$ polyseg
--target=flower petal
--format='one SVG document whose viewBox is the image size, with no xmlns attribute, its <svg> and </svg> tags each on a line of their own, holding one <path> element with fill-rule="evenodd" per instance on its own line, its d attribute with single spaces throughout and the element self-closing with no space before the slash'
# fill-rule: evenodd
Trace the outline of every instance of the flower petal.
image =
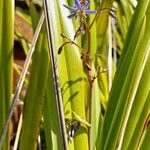
<svg viewBox="0 0 150 150">
<path fill-rule="evenodd" d="M 72 11 L 76 11 L 76 8 L 68 6 L 64 4 L 63 5 L 64 7 Z"/>
<path fill-rule="evenodd" d="M 75 5 L 79 10 L 81 7 L 81 5 L 79 0 L 74 0 Z"/>
<path fill-rule="evenodd" d="M 72 13 L 72 14 L 68 16 L 66 16 L 70 19 L 76 16 L 76 13 Z"/>
<path fill-rule="evenodd" d="M 84 10 L 85 14 L 96 14 L 98 12 L 95 10 Z"/>
<path fill-rule="evenodd" d="M 86 10 L 87 9 L 89 8 L 90 4 L 90 2 L 88 1 L 86 1 L 84 6 L 82 8 Z"/>
</svg>

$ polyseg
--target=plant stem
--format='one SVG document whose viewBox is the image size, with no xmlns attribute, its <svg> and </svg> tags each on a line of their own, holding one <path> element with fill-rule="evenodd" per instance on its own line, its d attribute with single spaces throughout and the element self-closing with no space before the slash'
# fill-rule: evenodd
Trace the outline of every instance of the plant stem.
<svg viewBox="0 0 150 150">
<path fill-rule="evenodd" d="M 86 26 L 85 25 L 87 36 L 87 54 L 90 54 L 91 43 L 90 36 L 90 31 L 88 27 Z"/>
<path fill-rule="evenodd" d="M 92 106 L 92 94 L 93 84 L 90 83 L 90 81 L 89 81 L 90 85 L 89 94 L 89 99 L 90 97 L 89 102 L 89 122 L 91 125 L 91 120 Z M 88 135 L 89 145 L 89 150 L 90 150 L 90 139 L 91 133 L 90 135 L 91 129 L 90 131 L 91 128 L 89 126 L 88 130 L 89 128 L 88 133 L 89 131 Z M 89 73 L 88 74 L 89 76 Z"/>
<path fill-rule="evenodd" d="M 89 122 L 91 125 L 91 121 L 92 107 L 92 97 L 93 83 L 94 80 L 93 75 L 92 69 L 88 70 L 87 73 L 89 85 L 89 101 L 88 105 L 89 109 Z M 90 33 L 90 29 L 85 23 L 84 27 L 85 25 L 85 29 L 87 36 L 87 50 L 86 55 L 87 53 L 86 58 L 87 56 L 86 61 L 88 62 L 86 62 L 90 67 L 91 68 L 92 68 L 91 60 L 90 56 L 91 44 Z M 92 128 L 89 128 L 88 133 L 89 146 L 89 150 L 90 150 L 90 131 L 91 133 L 90 129 Z"/>
</svg>

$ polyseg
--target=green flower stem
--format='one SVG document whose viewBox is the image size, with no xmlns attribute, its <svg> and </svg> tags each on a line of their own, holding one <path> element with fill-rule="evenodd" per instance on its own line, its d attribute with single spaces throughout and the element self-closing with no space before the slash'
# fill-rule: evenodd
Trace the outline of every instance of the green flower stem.
<svg viewBox="0 0 150 150">
<path fill-rule="evenodd" d="M 89 116 L 88 121 L 90 125 L 91 123 L 92 107 L 93 91 L 93 86 L 94 78 L 93 73 L 91 67 L 92 69 L 92 64 L 91 60 L 90 56 L 91 57 L 90 53 L 91 49 L 91 43 L 90 30 L 87 24 L 86 23 L 84 24 L 87 37 L 87 50 L 85 56 L 86 54 L 85 62 L 84 61 L 82 62 L 89 66 L 89 68 L 87 68 L 87 74 L 89 85 L 89 97 L 88 108 L 89 112 L 88 110 L 89 114 L 87 115 Z M 89 146 L 89 150 L 91 149 L 91 144 L 90 146 L 91 141 L 90 143 L 91 137 L 91 129 L 89 126 L 88 131 L 88 138 Z"/>
</svg>

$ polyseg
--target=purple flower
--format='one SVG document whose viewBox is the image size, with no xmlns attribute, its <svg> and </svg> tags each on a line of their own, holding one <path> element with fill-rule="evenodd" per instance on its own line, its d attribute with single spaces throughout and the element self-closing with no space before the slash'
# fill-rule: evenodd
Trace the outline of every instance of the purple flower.
<svg viewBox="0 0 150 150">
<path fill-rule="evenodd" d="M 63 6 L 73 12 L 72 13 L 72 14 L 68 16 L 66 16 L 70 19 L 74 17 L 80 16 L 81 17 L 85 17 L 87 13 L 88 14 L 94 14 L 98 11 L 92 10 L 88 10 L 89 6 L 90 6 L 90 2 L 88 1 L 86 1 L 84 5 L 81 5 L 80 1 L 78 0 L 74 0 L 75 5 L 76 6 L 72 7 L 65 5 L 63 5 Z"/>
</svg>

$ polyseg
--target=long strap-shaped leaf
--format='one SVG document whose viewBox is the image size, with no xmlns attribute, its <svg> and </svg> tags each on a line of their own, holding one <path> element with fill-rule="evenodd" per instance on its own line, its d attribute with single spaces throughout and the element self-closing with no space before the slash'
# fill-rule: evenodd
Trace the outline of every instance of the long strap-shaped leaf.
<svg viewBox="0 0 150 150">
<path fill-rule="evenodd" d="M 30 62 L 30 61 L 32 57 L 32 53 L 33 55 L 34 50 L 39 34 L 40 31 L 44 20 L 44 12 L 43 12 L 40 19 L 38 24 L 37 27 L 32 43 L 27 57 L 24 65 L 23 70 L 19 79 L 16 90 L 14 96 L 12 100 L 12 103 L 10 109 L 8 118 L 3 131 L 0 141 L 0 150 L 1 148 L 3 143 L 6 135 L 6 133 L 8 129 L 9 123 L 13 114 L 14 108 L 16 106 L 17 100 L 20 94 L 24 81 L 24 80 L 26 76 L 27 72 Z"/>
<path fill-rule="evenodd" d="M 1 7 L 0 5 L 0 94 L 0 135 L 2 134 L 3 128 L 5 124 L 9 110 L 10 103 L 11 101 L 13 82 L 13 64 L 12 66 L 13 58 L 13 53 L 14 35 L 14 0 L 1 0 L 0 3 Z M 9 133 L 10 135 L 10 130 L 7 130 L 7 132 L 4 144 L 3 145 L 3 149 L 9 149 L 9 142 L 10 138 Z"/>
<path fill-rule="evenodd" d="M 67 138 L 65 124 L 65 120 L 64 116 L 63 111 L 62 96 L 61 96 L 59 83 L 57 77 L 58 79 L 58 71 L 56 67 L 56 62 L 54 52 L 54 47 L 52 42 L 52 38 L 50 22 L 50 16 L 48 12 L 49 8 L 48 5 L 48 1 L 46 0 L 44 0 L 44 7 L 46 19 L 47 30 L 48 36 L 48 41 L 50 54 L 51 62 L 53 73 L 54 82 L 56 95 L 57 103 L 57 108 L 59 117 L 61 133 L 62 139 L 63 149 L 66 150 L 67 150 Z"/>
<path fill-rule="evenodd" d="M 129 112 L 129 106 L 133 104 L 130 103 L 132 102 L 139 83 L 139 79 L 141 78 L 141 68 L 144 60 L 147 53 L 147 50 L 146 45 L 149 45 L 147 41 L 145 45 L 144 43 L 144 49 L 141 44 L 144 40 L 142 30 L 144 30 L 143 25 L 143 19 L 149 4 L 149 1 L 145 0 L 141 0 L 138 4 L 135 13 L 131 22 L 130 25 L 125 43 L 124 48 L 124 50 L 120 59 L 120 61 L 113 84 L 110 96 L 110 98 L 106 113 L 102 131 L 103 137 L 102 145 L 104 144 L 101 149 L 115 149 L 119 141 L 119 143 L 121 143 L 119 137 L 120 128 L 122 128 L 121 124 L 123 121 L 125 115 L 127 119 L 128 118 L 127 109 Z M 142 52 L 141 49 L 141 45 L 142 47 Z M 118 141 L 116 140 L 118 137 Z"/>
</svg>

